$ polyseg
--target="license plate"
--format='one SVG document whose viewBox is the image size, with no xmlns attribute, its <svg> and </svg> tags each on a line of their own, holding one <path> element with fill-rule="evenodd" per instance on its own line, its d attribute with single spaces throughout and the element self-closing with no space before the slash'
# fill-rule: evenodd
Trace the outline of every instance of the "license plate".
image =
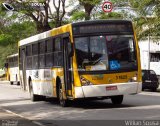
<svg viewBox="0 0 160 126">
<path fill-rule="evenodd" d="M 109 90 L 117 90 L 117 86 L 107 86 L 106 88 L 107 92 Z"/>
</svg>

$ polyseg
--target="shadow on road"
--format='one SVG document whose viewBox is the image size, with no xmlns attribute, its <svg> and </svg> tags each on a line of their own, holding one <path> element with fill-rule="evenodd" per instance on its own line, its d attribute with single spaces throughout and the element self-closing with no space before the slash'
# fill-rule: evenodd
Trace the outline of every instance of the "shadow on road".
<svg viewBox="0 0 160 126">
<path fill-rule="evenodd" d="M 104 100 L 83 100 L 71 101 L 71 103 L 69 107 L 66 108 L 71 108 L 75 109 L 79 108 L 80 109 L 102 109 L 119 108 L 126 108 L 130 107 L 143 106 L 158 105 L 160 104 L 160 100 L 156 99 L 153 99 L 153 96 L 149 96 L 145 97 L 141 95 L 137 96 L 139 97 L 135 96 L 126 96 L 126 100 L 125 98 L 124 101 L 121 105 L 115 105 L 111 103 L 110 99 Z M 63 108 L 59 105 L 59 101 L 57 99 L 53 98 L 48 98 L 44 100 L 46 101 L 40 101 L 34 102 L 30 104 L 25 104 L 24 102 L 22 107 L 26 106 L 24 107 L 29 110 L 31 109 L 29 108 L 35 109 L 33 108 L 37 109 L 39 106 L 37 105 L 44 106 L 44 108 L 42 107 L 41 109 L 46 109 L 46 106 L 59 108 Z M 13 103 L 22 101 L 27 102 L 31 99 L 27 98 L 25 99 L 18 99 L 6 100 L 0 101 L 0 104 L 7 103 Z M 12 107 L 21 107 L 21 104 L 17 105 L 12 105 Z"/>
<path fill-rule="evenodd" d="M 107 108 L 105 109 L 116 108 L 129 107 L 133 107 L 133 105 L 122 104 L 120 105 L 113 105 L 113 104 L 109 102 L 108 103 L 109 99 L 107 100 L 84 100 L 70 101 L 70 103 L 69 107 L 75 108 L 90 109 L 102 109 Z M 49 104 L 55 105 L 60 107 L 59 102 L 58 100 L 53 98 L 50 98 L 46 100 L 48 103 Z"/>
<path fill-rule="evenodd" d="M 24 98 L 26 99 L 11 99 L 7 100 L 9 99 L 5 100 L 0 100 L 0 104 L 7 103 L 13 103 L 22 101 L 31 100 L 28 98 Z"/>
<path fill-rule="evenodd" d="M 107 102 L 110 100 L 95 100 L 93 101 L 75 101 L 72 105 L 72 107 L 76 108 L 91 109 L 103 109 L 118 108 L 129 107 L 133 107 L 133 105 L 125 104 L 117 105 L 111 104 L 113 103 Z"/>
<path fill-rule="evenodd" d="M 45 101 L 29 102 L 28 99 L 17 99 L 2 101 L 0 101 L 2 103 L 12 102 L 13 104 L 10 104 L 2 107 L 24 116 L 27 117 L 35 119 L 41 119 L 50 118 L 57 119 L 61 118 L 62 119 L 66 119 L 66 117 L 78 118 L 80 118 L 84 116 L 85 113 L 86 118 L 88 114 L 86 113 L 96 113 L 106 111 L 104 110 L 116 109 L 116 111 L 120 108 L 127 108 L 126 110 L 130 108 L 131 108 L 132 112 L 136 111 L 140 111 L 135 109 L 138 107 L 142 107 L 140 106 L 147 108 L 147 110 L 153 110 L 153 107 L 150 108 L 150 106 L 155 106 L 160 105 L 160 99 L 158 96 L 157 99 L 156 99 L 151 96 L 137 95 L 139 96 L 129 96 L 125 98 L 123 104 L 121 105 L 113 105 L 109 99 L 107 100 L 96 100 L 88 101 L 84 100 L 76 101 L 72 102 L 71 106 L 70 107 L 62 108 L 59 104 L 58 100 L 51 98 L 47 98 Z M 18 101 L 22 101 L 22 103 L 15 104 L 13 103 L 20 102 Z M 157 111 L 156 108 L 155 111 Z M 139 108 L 142 109 L 144 108 Z"/>
<path fill-rule="evenodd" d="M 155 93 L 153 92 L 157 93 L 155 92 L 160 93 L 160 89 L 157 89 L 157 91 L 153 91 L 149 89 L 144 89 L 143 93 L 144 92 L 151 92 Z"/>
</svg>

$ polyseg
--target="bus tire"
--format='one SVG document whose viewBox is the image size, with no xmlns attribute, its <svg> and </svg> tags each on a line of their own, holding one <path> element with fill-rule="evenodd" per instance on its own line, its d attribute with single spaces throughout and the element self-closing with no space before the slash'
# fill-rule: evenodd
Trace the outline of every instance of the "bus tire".
<svg viewBox="0 0 160 126">
<path fill-rule="evenodd" d="M 17 83 L 18 87 L 20 84 L 19 80 Z"/>
<path fill-rule="evenodd" d="M 59 89 L 58 87 L 58 96 L 59 102 L 62 107 L 66 107 L 69 106 L 69 101 L 68 100 L 63 98 L 63 93 L 62 84 L 60 82 L 58 85 Z"/>
<path fill-rule="evenodd" d="M 13 85 L 13 83 L 14 82 L 10 81 L 10 85 Z"/>
<path fill-rule="evenodd" d="M 32 84 L 30 80 L 30 97 L 31 101 L 33 101 L 34 102 L 39 100 L 39 96 L 34 94 Z"/>
<path fill-rule="evenodd" d="M 121 104 L 122 104 L 123 99 L 123 95 L 119 95 L 117 96 L 112 96 L 111 99 L 112 103 L 116 105 Z"/>
</svg>

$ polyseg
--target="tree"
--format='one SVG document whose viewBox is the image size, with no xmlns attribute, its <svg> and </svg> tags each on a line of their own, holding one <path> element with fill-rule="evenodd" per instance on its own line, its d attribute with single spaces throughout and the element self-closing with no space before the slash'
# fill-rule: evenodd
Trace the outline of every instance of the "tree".
<svg viewBox="0 0 160 126">
<path fill-rule="evenodd" d="M 132 5 L 136 8 L 137 8 L 137 12 L 139 15 L 139 17 L 134 19 L 135 25 L 136 23 L 136 28 L 138 39 L 142 39 L 148 37 L 148 35 L 153 36 L 154 36 L 154 39 L 159 39 L 160 33 L 160 16 L 159 18 L 160 12 L 160 5 L 159 0 L 148 0 L 140 1 L 136 1 L 130 0 L 132 1 Z"/>
<path fill-rule="evenodd" d="M 18 52 L 18 41 L 22 39 L 26 38 L 35 34 L 36 32 L 36 26 L 33 22 L 27 21 L 26 22 L 18 23 L 19 22 L 15 23 L 14 23 L 10 25 L 5 25 L 5 27 L 3 27 L 3 29 L 0 35 L 0 68 L 4 66 L 4 62 L 5 62 L 7 56 Z"/>
<path fill-rule="evenodd" d="M 34 9 L 30 11 L 28 10 L 25 11 L 25 10 L 21 12 L 23 13 L 29 17 L 36 23 L 37 31 L 40 33 L 51 29 L 51 27 L 50 27 L 48 19 L 49 19 L 49 15 L 48 11 L 49 7 L 49 1 L 51 0 L 45 0 L 44 2 L 43 0 L 44 6 L 44 11 L 43 11 L 39 9 Z M 40 2 L 39 0 L 38 2 Z"/>
<path fill-rule="evenodd" d="M 55 19 L 55 27 L 58 27 L 62 25 L 62 20 L 66 12 L 65 11 L 65 0 L 60 0 L 58 1 L 58 5 L 56 5 L 56 0 L 53 0 L 53 4 L 56 11 L 55 13 L 55 17 L 52 13 L 51 15 L 53 16 L 51 17 Z M 61 8 L 62 7 L 62 11 L 60 11 L 60 6 Z M 50 8 L 50 12 L 51 14 L 51 10 Z M 61 5 L 62 5 L 62 6 L 61 6 Z"/>
<path fill-rule="evenodd" d="M 70 19 L 76 20 L 80 20 L 78 19 L 83 20 L 90 20 L 91 18 L 91 14 L 94 8 L 101 3 L 102 0 L 79 0 L 79 5 L 78 5 L 71 11 L 69 15 L 73 17 Z M 75 5 L 73 4 L 77 2 L 74 0 L 69 1 L 71 2 L 71 4 L 75 6 Z"/>
<path fill-rule="evenodd" d="M 101 0 L 79 0 L 80 6 L 81 4 L 84 8 L 85 12 L 85 20 L 90 20 L 91 17 L 90 16 L 91 12 L 95 6 L 101 2 Z"/>
<path fill-rule="evenodd" d="M 34 1 L 30 0 L 28 0 L 25 2 L 20 3 L 14 0 L 10 0 L 10 2 L 15 8 L 15 9 L 14 13 L 18 13 L 20 16 L 25 18 L 26 21 L 26 17 L 31 20 L 35 22 L 37 31 L 39 33 L 52 29 L 51 28 L 50 22 L 54 22 L 56 28 L 62 25 L 62 23 L 65 13 L 65 0 L 36 0 L 36 2 L 43 5 L 44 6 L 38 7 L 38 6 L 31 8 L 29 7 L 31 6 L 30 3 Z M 55 11 L 54 13 L 53 8 L 51 8 L 51 5 L 53 5 Z M 55 1 L 59 3 L 58 4 L 56 7 Z M 3 3 L 6 0 L 2 0 Z M 19 9 L 19 6 L 21 6 L 21 9 Z M 18 8 L 17 6 L 18 4 Z"/>
</svg>

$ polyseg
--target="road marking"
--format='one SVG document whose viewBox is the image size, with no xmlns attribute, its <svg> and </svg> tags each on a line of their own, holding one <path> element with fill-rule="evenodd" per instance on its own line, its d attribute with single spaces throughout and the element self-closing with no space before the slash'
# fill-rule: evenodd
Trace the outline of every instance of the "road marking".
<svg viewBox="0 0 160 126">
<path fill-rule="evenodd" d="M 160 96 L 160 93 L 158 92 L 141 92 L 140 95 L 144 95 L 155 96 Z"/>
<path fill-rule="evenodd" d="M 7 109 L 1 108 L 2 110 L 6 112 L 14 115 L 19 117 L 30 121 L 35 124 L 39 126 L 47 126 L 37 121 L 34 121 L 19 114 L 13 112 Z"/>
<path fill-rule="evenodd" d="M 37 121 L 31 121 L 35 124 L 41 126 L 47 126 Z"/>
<path fill-rule="evenodd" d="M 143 110 L 141 109 L 145 110 L 146 108 L 146 110 L 150 109 L 154 110 L 152 109 L 160 109 L 160 105 L 151 105 L 147 106 L 137 106 L 133 107 L 119 108 L 114 108 L 116 109 L 120 109 L 120 110 L 125 109 L 136 110 L 140 110 L 138 109 Z"/>
</svg>

